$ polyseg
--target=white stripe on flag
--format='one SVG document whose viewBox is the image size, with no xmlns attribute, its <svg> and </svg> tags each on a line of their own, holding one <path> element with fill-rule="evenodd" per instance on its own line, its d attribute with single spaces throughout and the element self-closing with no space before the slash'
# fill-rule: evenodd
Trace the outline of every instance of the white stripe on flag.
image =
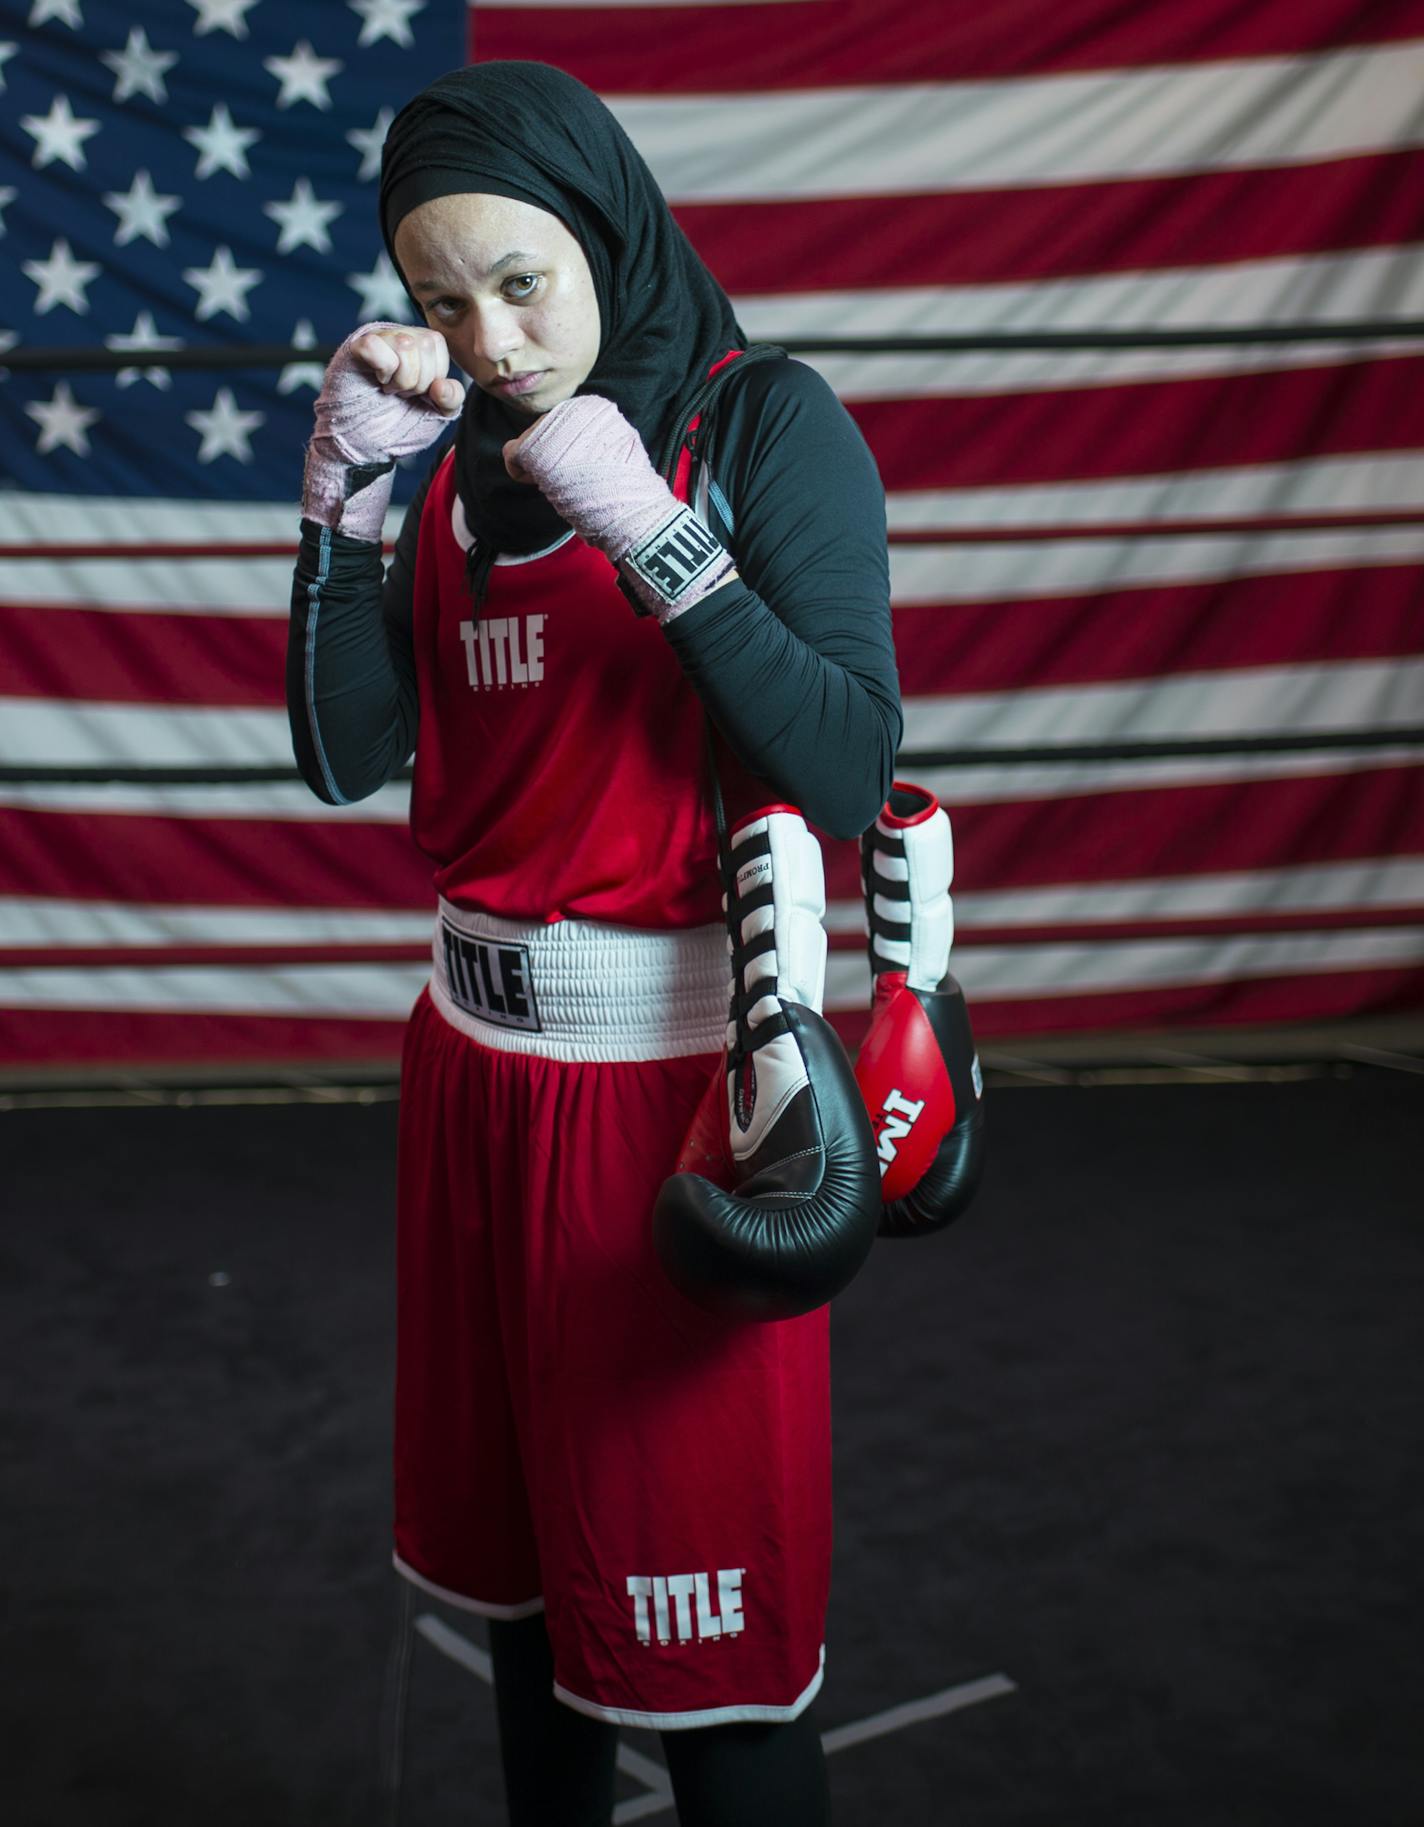
<svg viewBox="0 0 1424 1827">
<path fill-rule="evenodd" d="M 1180 675 L 1159 680 L 996 693 L 908 697 L 905 701 L 905 749 L 931 748 L 1242 735 L 1403 726 L 1424 722 L 1424 658 L 1382 662 L 1341 662 Z M 175 708 L 0 697 L 0 727 L 5 729 L 10 766 L 292 766 L 290 735 L 286 711 Z"/>
<path fill-rule="evenodd" d="M 1113 351 L 1004 352 L 952 355 L 916 354 L 808 355 L 801 358 L 820 372 L 836 393 L 846 401 L 938 397 L 975 397 L 1064 390 L 1142 382 L 1163 382 L 1344 364 L 1419 356 L 1419 341 L 1394 338 L 1362 343 L 1324 340 L 1285 344 L 1254 342 L 1236 346 L 1132 349 Z M 776 316 L 771 301 L 765 301 L 768 322 Z"/>
<path fill-rule="evenodd" d="M 430 974 L 428 965 L 322 965 L 280 967 L 242 966 L 81 969 L 70 967 L 0 970 L 0 1007 L 109 1010 L 148 1010 L 175 1014 L 228 1013 L 360 1019 L 405 1020 Z"/>
<path fill-rule="evenodd" d="M 76 514 L 72 496 L 35 494 L 0 488 L 4 543 L 127 544 L 174 543 L 193 545 L 289 542 L 293 560 L 297 551 L 299 511 L 295 500 L 266 503 L 185 501 L 180 499 L 86 497 L 83 515 Z M 385 521 L 385 536 L 393 540 L 403 518 L 404 506 L 392 506 Z"/>
<path fill-rule="evenodd" d="M 968 949 L 956 954 L 956 974 L 970 998 L 1020 1000 L 1282 975 L 1424 966 L 1424 927 L 1356 932 L 1183 941 L 1155 941 Z M 227 1013 L 404 1020 L 428 977 L 428 966 L 369 965 L 253 966 L 78 969 L 70 967 L 0 970 L 0 1007 L 40 1009 L 150 1010 L 176 1014 Z M 826 1006 L 835 1010 L 866 1006 L 869 968 L 861 952 L 832 953 L 828 960 Z"/>
<path fill-rule="evenodd" d="M 906 530 L 1141 523 L 1149 533 L 1153 522 L 1394 511 L 1419 512 L 1424 498 L 1424 450 L 1402 454 L 1358 455 L 1111 479 L 1000 487 L 896 492 L 886 498 L 891 527 Z"/>
<path fill-rule="evenodd" d="M 1081 538 L 1022 542 L 1007 528 L 1000 544 L 892 546 L 890 553 L 891 598 L 897 604 L 1009 601 L 1152 586 L 1197 584 L 1242 577 L 1417 563 L 1424 558 L 1424 526 L 1268 534 L 1250 532 L 1194 535 L 1153 535 L 1151 531 L 1108 539 Z"/>
<path fill-rule="evenodd" d="M 1152 518 L 1203 515 L 1226 518 L 1275 513 L 1417 506 L 1423 460 L 1413 453 L 1398 459 L 1346 459 L 1320 464 L 1321 475 L 1292 492 L 1292 477 L 1310 465 L 1285 465 L 1093 483 L 891 493 L 886 500 L 891 527 L 927 530 L 965 525 L 1025 526 L 1055 520 L 1143 519 L 1144 536 L 1022 545 L 903 549 L 892 553 L 893 595 L 898 602 L 1010 599 L 1158 583 L 1189 583 L 1242 575 L 1409 562 L 1424 556 L 1424 527 L 1339 532 L 1151 537 Z M 290 561 L 29 560 L 4 567 L 0 600 L 61 609 L 82 607 L 128 614 L 163 613 L 249 617 L 285 622 L 289 613 Z"/>
<path fill-rule="evenodd" d="M 76 766 L 99 765 L 196 767 L 210 765 L 295 768 L 288 719 L 285 710 L 175 708 L 69 700 L 0 698 L 0 728 L 5 731 L 6 759 L 10 765 Z"/>
<path fill-rule="evenodd" d="M 137 814 L 152 817 L 218 820 L 342 821 L 360 824 L 405 824 L 409 816 L 410 785 L 393 783 L 354 805 L 336 807 L 318 799 L 302 781 L 235 786 L 179 786 L 123 784 L 0 784 L 0 806 L 47 812 L 113 816 Z"/>
<path fill-rule="evenodd" d="M 205 616 L 253 616 L 285 622 L 289 615 L 295 549 L 290 557 L 279 559 L 224 558 L 199 560 L 149 557 L 137 558 L 72 559 L 30 558 L 8 561 L 0 571 L 0 603 L 23 603 L 55 608 L 78 607 L 121 611 L 125 613 L 188 613 Z"/>
<path fill-rule="evenodd" d="M 955 919 L 959 929 L 1011 926 L 1019 927 L 1319 913 L 1424 905 L 1424 859 L 1370 859 L 1275 869 L 980 892 L 953 891 Z M 863 906 L 859 900 L 832 902 L 825 922 L 830 932 L 862 933 Z M 0 903 L 0 928 L 3 932 L 3 907 Z"/>
<path fill-rule="evenodd" d="M 863 337 L 1146 328 L 1316 326 L 1326 335 L 1332 322 L 1424 316 L 1424 247 L 1417 243 L 1398 247 L 1024 282 L 744 295 L 733 299 L 739 319 L 750 336 L 794 344 L 798 337 Z"/>
<path fill-rule="evenodd" d="M 1265 57 L 954 83 L 877 85 L 698 97 L 605 96 L 672 202 L 747 201 L 799 197 L 907 195 L 1004 187 L 1053 186 L 1190 173 L 1287 166 L 1402 149 L 1424 142 L 1424 42 L 1418 40 L 1288 57 Z"/>
<path fill-rule="evenodd" d="M 906 763 L 900 772 L 934 792 L 949 809 L 966 805 L 1028 802 L 1073 796 L 1143 792 L 1246 781 L 1345 776 L 1381 769 L 1424 766 L 1424 746 L 1404 744 L 1377 748 L 1345 748 L 1293 753 L 1273 753 L 1055 764 L 1031 763 L 987 766 L 923 767 Z"/>
<path fill-rule="evenodd" d="M 181 947 L 375 945 L 430 943 L 433 925 L 433 911 L 264 908 L 200 905 L 145 904 L 35 897 L 0 897 L 0 946 L 15 948 Z"/>
<path fill-rule="evenodd" d="M 1424 721 L 1424 659 L 1293 665 L 1177 675 L 1160 680 L 972 694 L 906 697 L 903 746 L 907 750 L 1177 739 L 1204 739 L 1416 725 Z"/>
<path fill-rule="evenodd" d="M 1349 911 L 1424 904 L 1424 859 L 1367 859 L 1288 868 L 983 892 L 954 891 L 955 914 L 960 927 L 1032 926 Z M 21 896 L 0 898 L 0 946 L 8 948 L 66 948 L 192 946 L 287 946 L 428 944 L 433 914 L 399 910 L 309 909 L 143 904 Z M 826 928 L 837 933 L 863 932 L 863 905 L 859 900 L 829 903 Z"/>
<path fill-rule="evenodd" d="M 1424 904 L 1424 859 L 1355 861 L 1283 869 L 1008 890 L 990 893 L 954 892 L 956 921 L 961 930 L 989 926 L 1045 926 L 1348 911 Z M 0 948 L 193 947 L 296 947 L 424 944 L 430 941 L 433 915 L 394 910 L 301 909 L 149 905 L 39 897 L 0 897 Z M 830 932 L 860 934 L 863 930 L 863 904 L 859 900 L 830 902 L 825 923 Z"/>
<path fill-rule="evenodd" d="M 1266 977 L 1424 966 L 1424 926 L 1317 934 L 1258 935 L 1192 940 L 1097 941 L 1066 945 L 966 948 L 954 951 L 954 973 L 972 1003 L 976 1000 L 1049 1000 L 1055 997 L 1187 986 Z M 862 952 L 830 952 L 828 959 L 825 1006 L 840 1011 L 868 1006 L 869 966 Z"/>
</svg>

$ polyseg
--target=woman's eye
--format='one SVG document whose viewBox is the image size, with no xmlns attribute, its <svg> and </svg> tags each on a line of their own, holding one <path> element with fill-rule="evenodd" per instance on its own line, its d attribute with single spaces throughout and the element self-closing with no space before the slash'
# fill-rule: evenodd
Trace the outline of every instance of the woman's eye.
<svg viewBox="0 0 1424 1827">
<path fill-rule="evenodd" d="M 516 299 L 527 299 L 533 295 L 539 284 L 539 276 L 531 274 L 512 276 L 506 283 L 506 293 Z"/>
<path fill-rule="evenodd" d="M 426 307 L 428 315 L 443 321 L 448 321 L 459 314 L 460 306 L 459 301 L 448 298 L 439 298 L 430 301 Z"/>
</svg>

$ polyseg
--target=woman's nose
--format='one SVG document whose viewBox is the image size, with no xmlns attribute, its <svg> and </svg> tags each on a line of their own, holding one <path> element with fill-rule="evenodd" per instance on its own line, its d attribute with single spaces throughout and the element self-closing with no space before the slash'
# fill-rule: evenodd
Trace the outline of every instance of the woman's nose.
<svg viewBox="0 0 1424 1827">
<path fill-rule="evenodd" d="M 474 353 L 494 366 L 521 348 L 523 336 L 516 319 L 508 309 L 496 307 L 476 314 L 474 325 Z"/>
</svg>

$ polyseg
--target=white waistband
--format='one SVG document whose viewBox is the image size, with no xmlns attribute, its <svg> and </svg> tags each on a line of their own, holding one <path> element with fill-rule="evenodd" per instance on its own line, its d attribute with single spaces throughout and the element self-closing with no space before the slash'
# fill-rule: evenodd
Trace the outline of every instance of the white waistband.
<svg viewBox="0 0 1424 1827">
<path fill-rule="evenodd" d="M 432 1001 L 445 1020 L 484 1046 L 569 1061 L 623 1061 L 681 1057 L 719 1051 L 725 1042 L 730 979 L 726 936 L 721 924 L 677 931 L 648 931 L 593 921 L 517 922 L 452 906 L 441 899 L 433 944 Z"/>
</svg>

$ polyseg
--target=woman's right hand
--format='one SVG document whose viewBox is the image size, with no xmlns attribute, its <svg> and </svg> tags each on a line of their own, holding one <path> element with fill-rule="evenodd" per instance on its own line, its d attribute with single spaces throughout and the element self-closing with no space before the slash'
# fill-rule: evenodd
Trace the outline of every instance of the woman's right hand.
<svg viewBox="0 0 1424 1827">
<path fill-rule="evenodd" d="M 466 392 L 450 375 L 447 345 L 436 330 L 376 321 L 360 327 L 343 342 L 327 367 L 323 388 L 317 400 L 315 440 L 329 457 L 355 467 L 418 453 L 434 441 L 462 409 Z"/>
<path fill-rule="evenodd" d="M 465 391 L 448 373 L 448 352 L 442 336 L 428 329 L 376 321 L 362 326 L 344 341 L 329 362 L 315 408 L 315 431 L 307 450 L 301 507 L 305 518 L 366 542 L 379 542 L 391 493 L 394 459 L 422 452 L 460 415 Z"/>
</svg>

